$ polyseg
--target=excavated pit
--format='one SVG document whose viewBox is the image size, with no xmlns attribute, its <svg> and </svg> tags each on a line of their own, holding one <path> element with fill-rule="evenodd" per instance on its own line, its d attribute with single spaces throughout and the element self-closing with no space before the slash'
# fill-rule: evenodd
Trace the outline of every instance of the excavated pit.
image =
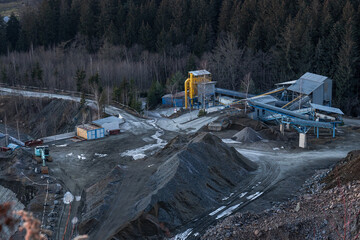
<svg viewBox="0 0 360 240">
<path fill-rule="evenodd" d="M 217 137 L 208 133 L 201 133 L 191 136 L 179 136 L 170 141 L 161 151 L 149 158 L 142 160 L 132 161 L 126 166 L 118 166 L 103 180 L 87 189 L 84 194 L 86 199 L 83 214 L 79 228 L 81 233 L 88 233 L 92 239 L 109 239 L 113 236 L 117 239 L 143 238 L 152 239 L 160 239 L 171 236 L 174 231 L 184 224 L 195 219 L 216 206 L 224 195 L 241 184 L 242 180 L 250 177 L 250 172 L 256 169 L 257 165 L 240 154 L 233 148 L 227 146 Z"/>
</svg>

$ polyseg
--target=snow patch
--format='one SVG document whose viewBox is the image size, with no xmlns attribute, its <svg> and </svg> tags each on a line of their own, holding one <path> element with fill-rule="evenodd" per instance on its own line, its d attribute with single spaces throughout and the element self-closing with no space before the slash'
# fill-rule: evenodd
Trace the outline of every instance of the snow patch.
<svg viewBox="0 0 360 240">
<path fill-rule="evenodd" d="M 241 193 L 239 196 L 239 198 L 243 198 L 245 196 L 247 196 L 245 195 L 249 192 L 243 192 L 245 193 Z"/>
<path fill-rule="evenodd" d="M 263 192 L 256 192 L 256 193 L 251 195 L 246 198 L 249 200 L 254 200 L 263 194 Z"/>
<path fill-rule="evenodd" d="M 210 213 L 209 215 L 212 216 L 216 214 L 222 210 L 226 208 L 226 206 L 221 206 L 221 207 Z"/>
<path fill-rule="evenodd" d="M 174 240 L 184 240 L 188 238 L 188 237 L 192 232 L 192 228 L 188 229 L 184 232 L 179 234 L 178 234 L 173 238 L 171 239 Z"/>
<path fill-rule="evenodd" d="M 77 156 L 79 158 L 77 159 L 84 160 L 87 158 L 83 155 L 85 154 L 81 154 Z"/>
<path fill-rule="evenodd" d="M 66 154 L 66 157 L 69 157 L 73 155 L 73 153 L 70 153 Z"/>
<path fill-rule="evenodd" d="M 223 142 L 229 144 L 233 144 L 242 143 L 231 139 L 222 139 Z"/>
<path fill-rule="evenodd" d="M 222 201 L 226 201 L 228 199 L 232 196 L 233 196 L 234 193 L 231 193 L 228 197 L 224 197 L 222 200 Z"/>
<path fill-rule="evenodd" d="M 65 147 L 69 145 L 66 144 L 62 144 L 64 145 L 54 145 L 57 147 Z"/>
<path fill-rule="evenodd" d="M 236 209 L 242 204 L 242 202 L 240 203 L 235 205 L 227 209 L 216 217 L 216 219 L 219 219 L 223 217 L 228 216 Z"/>
<path fill-rule="evenodd" d="M 149 144 L 139 148 L 126 151 L 120 155 L 123 157 L 126 156 L 129 156 L 133 157 L 134 160 L 142 159 L 142 158 L 146 157 L 145 152 L 153 149 L 160 148 L 164 147 L 167 143 L 167 142 L 160 138 L 164 133 L 161 129 L 157 127 L 154 121 L 150 122 L 149 122 L 152 126 L 158 130 L 155 134 L 150 137 L 156 140 L 156 143 L 154 144 Z"/>
<path fill-rule="evenodd" d="M 94 155 L 100 158 L 102 158 L 107 156 L 109 155 L 105 154 L 95 153 Z"/>
</svg>

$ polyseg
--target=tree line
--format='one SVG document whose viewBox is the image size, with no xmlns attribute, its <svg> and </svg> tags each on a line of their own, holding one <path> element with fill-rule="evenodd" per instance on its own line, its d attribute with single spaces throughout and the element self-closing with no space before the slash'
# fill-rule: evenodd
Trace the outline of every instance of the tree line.
<svg viewBox="0 0 360 240">
<path fill-rule="evenodd" d="M 211 71 L 219 86 L 242 91 L 242 80 L 250 73 L 253 88 L 248 91 L 256 93 L 269 89 L 277 82 L 296 79 L 307 71 L 328 76 L 334 80 L 334 103 L 348 114 L 359 115 L 360 82 L 359 49 L 357 45 L 360 39 L 360 6 L 357 0 L 338 1 L 334 0 L 153 0 L 146 1 L 134 0 L 45 0 L 36 8 L 25 8 L 19 16 L 12 15 L 7 23 L 0 20 L 0 65 L 0 78 L 4 81 L 21 82 L 27 84 L 33 83 L 69 89 L 75 87 L 74 76 L 78 68 L 84 69 L 90 76 L 99 71 L 104 86 L 109 86 L 113 89 L 118 88 L 124 79 L 133 80 L 139 93 L 148 90 L 156 82 L 166 88 L 166 82 L 179 71 L 185 77 L 187 71 L 199 68 L 205 68 Z"/>
</svg>

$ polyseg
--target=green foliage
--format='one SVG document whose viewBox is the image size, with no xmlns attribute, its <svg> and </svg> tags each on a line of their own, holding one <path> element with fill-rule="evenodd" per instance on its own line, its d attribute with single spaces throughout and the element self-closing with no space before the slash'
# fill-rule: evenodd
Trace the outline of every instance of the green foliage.
<svg viewBox="0 0 360 240">
<path fill-rule="evenodd" d="M 11 48 L 14 50 L 16 49 L 16 45 L 19 39 L 20 29 L 20 23 L 16 16 L 12 13 L 6 27 L 6 33 L 7 39 L 10 44 Z"/>
<path fill-rule="evenodd" d="M 78 69 L 76 72 L 75 80 L 76 82 L 77 90 L 78 92 L 82 92 L 83 90 L 83 86 L 86 76 L 86 74 L 84 70 Z"/>
<path fill-rule="evenodd" d="M 201 117 L 206 116 L 207 113 L 205 109 L 200 109 L 198 113 L 198 117 Z"/>
<path fill-rule="evenodd" d="M 40 66 L 39 62 L 36 62 L 36 63 L 31 72 L 31 78 L 34 83 L 38 83 L 43 84 L 43 71 Z"/>
<path fill-rule="evenodd" d="M 161 98 L 164 94 L 164 89 L 162 85 L 157 81 L 154 81 L 151 86 L 148 93 L 147 102 L 149 109 L 154 109 L 157 105 L 161 103 Z"/>
<path fill-rule="evenodd" d="M 186 77 L 179 71 L 178 71 L 174 74 L 167 80 L 166 85 L 166 89 L 167 93 L 175 94 L 176 92 L 181 91 L 184 89 L 184 83 L 186 79 Z"/>
<path fill-rule="evenodd" d="M 6 25 L 4 21 L 2 16 L 0 14 L 0 55 L 6 53 L 7 48 L 7 44 L 5 43 L 7 43 L 6 32 Z"/>
</svg>

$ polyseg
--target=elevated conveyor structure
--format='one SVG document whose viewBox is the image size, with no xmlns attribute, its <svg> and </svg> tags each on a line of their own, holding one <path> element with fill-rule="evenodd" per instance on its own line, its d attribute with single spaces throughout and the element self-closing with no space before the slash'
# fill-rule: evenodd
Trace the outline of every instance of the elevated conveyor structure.
<svg viewBox="0 0 360 240">
<path fill-rule="evenodd" d="M 261 120 L 265 121 L 274 120 L 278 121 L 281 124 L 287 124 L 291 126 L 295 129 L 301 134 L 306 134 L 312 127 L 317 133 L 317 137 L 319 137 L 319 128 L 332 129 L 334 138 L 335 136 L 336 125 L 341 123 L 337 121 L 333 122 L 325 122 L 315 121 L 311 115 L 307 115 L 308 113 L 312 113 L 312 108 L 301 109 L 297 111 L 291 111 L 267 104 L 261 103 L 254 101 L 248 101 L 249 105 L 255 108 L 263 110 L 269 113 L 270 115 L 265 117 Z"/>
</svg>

